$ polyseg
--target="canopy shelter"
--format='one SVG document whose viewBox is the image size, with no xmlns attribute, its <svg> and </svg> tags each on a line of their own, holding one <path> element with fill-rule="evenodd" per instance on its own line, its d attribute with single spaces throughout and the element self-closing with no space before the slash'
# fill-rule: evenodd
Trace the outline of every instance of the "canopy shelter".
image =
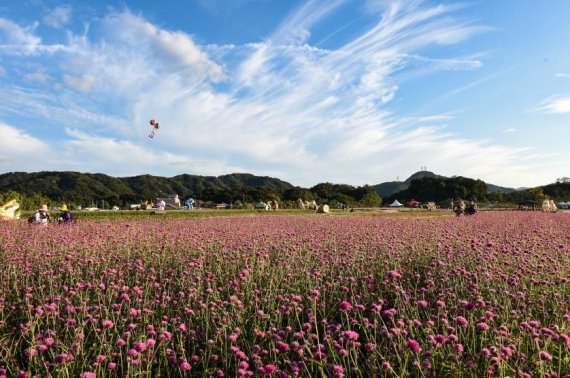
<svg viewBox="0 0 570 378">
<path fill-rule="evenodd" d="M 388 206 L 392 207 L 400 207 L 404 206 L 397 200 L 393 200 L 395 201 L 393 203 Z"/>
<path fill-rule="evenodd" d="M 411 200 L 410 200 L 406 202 L 405 203 L 406 206 L 417 206 L 421 204 L 422 203 L 413 199 Z"/>
</svg>

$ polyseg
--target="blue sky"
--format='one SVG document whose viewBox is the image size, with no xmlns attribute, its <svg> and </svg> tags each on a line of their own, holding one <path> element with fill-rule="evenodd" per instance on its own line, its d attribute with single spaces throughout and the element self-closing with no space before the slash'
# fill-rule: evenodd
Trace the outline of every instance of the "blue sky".
<svg viewBox="0 0 570 378">
<path fill-rule="evenodd" d="M 570 174 L 570 50 L 565 39 L 570 33 L 570 1 L 554 0 L 544 3 L 530 0 L 476 1 L 465 2 L 362 0 L 293 1 L 289 0 L 88 1 L 10 0 L 0 3 L 0 173 L 18 171 L 68 170 L 126 176 L 148 173 L 168 177 L 183 173 L 210 175 L 243 172 L 279 177 L 296 185 L 310 186 L 323 181 L 361 185 L 405 178 L 423 166 L 439 174 L 468 176 L 500 185 L 517 187 L 543 185 Z M 148 138 L 151 117 L 162 125 L 155 139 Z"/>
</svg>

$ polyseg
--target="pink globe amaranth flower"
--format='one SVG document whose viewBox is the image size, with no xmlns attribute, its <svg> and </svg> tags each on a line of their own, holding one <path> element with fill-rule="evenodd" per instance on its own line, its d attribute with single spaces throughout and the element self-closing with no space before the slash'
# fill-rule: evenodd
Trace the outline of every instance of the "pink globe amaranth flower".
<svg viewBox="0 0 570 378">
<path fill-rule="evenodd" d="M 147 346 L 145 342 L 142 342 L 138 341 L 140 342 L 135 342 L 133 348 L 139 352 L 145 351 L 147 348 Z"/>
<path fill-rule="evenodd" d="M 126 341 L 125 340 L 121 338 L 122 339 L 118 339 L 115 344 L 115 346 L 119 347 L 125 345 L 126 343 Z"/>
<path fill-rule="evenodd" d="M 188 371 L 192 369 L 191 365 L 186 361 L 183 361 L 179 366 L 182 371 Z"/>
<path fill-rule="evenodd" d="M 351 303 L 347 301 L 342 301 L 339 306 L 339 310 L 342 311 L 346 311 L 352 309 L 353 307 Z"/>
<path fill-rule="evenodd" d="M 353 331 L 344 331 L 342 335 L 347 338 L 351 340 L 357 340 L 359 338 L 359 334 L 357 332 Z"/>
<path fill-rule="evenodd" d="M 102 355 L 97 355 L 96 357 L 96 361 L 98 362 L 102 362 L 102 361 L 106 360 L 106 356 Z"/>
<path fill-rule="evenodd" d="M 282 352 L 284 352 L 289 351 L 290 347 L 289 344 L 286 343 L 281 341 L 278 341 L 276 344 L 277 349 Z"/>
<path fill-rule="evenodd" d="M 507 358 L 513 355 L 513 350 L 511 348 L 507 347 L 502 347 L 501 350 L 501 356 L 505 358 Z"/>
<path fill-rule="evenodd" d="M 445 302 L 444 302 L 440 300 L 439 299 L 436 303 L 437 307 L 441 308 L 445 308 Z"/>
<path fill-rule="evenodd" d="M 467 326 L 468 324 L 468 320 L 465 318 L 461 316 L 458 316 L 454 319 L 456 323 L 462 326 Z"/>
<path fill-rule="evenodd" d="M 421 308 L 425 308 L 428 307 L 428 302 L 424 300 L 421 300 L 416 302 L 417 306 Z"/>
<path fill-rule="evenodd" d="M 246 369 L 249 368 L 249 363 L 245 361 L 240 361 L 238 365 L 238 368 L 242 369 Z"/>
<path fill-rule="evenodd" d="M 108 328 L 112 328 L 113 326 L 113 322 L 110 320 L 103 320 L 101 324 L 102 324 L 103 327 Z"/>
<path fill-rule="evenodd" d="M 55 340 L 53 338 L 49 337 L 44 339 L 44 344 L 49 347 L 50 346 L 52 346 L 55 342 Z"/>
<path fill-rule="evenodd" d="M 539 356 L 541 360 L 551 360 L 552 358 L 552 357 L 548 352 L 544 351 L 540 351 Z"/>
<path fill-rule="evenodd" d="M 490 327 L 487 323 L 483 322 L 481 322 L 477 324 L 477 329 L 479 330 L 486 331 L 484 330 L 489 330 L 490 328 Z"/>
<path fill-rule="evenodd" d="M 113 362 L 109 362 L 111 363 L 108 363 L 107 368 L 112 370 L 115 369 L 116 369 L 117 365 L 117 364 Z"/>
<path fill-rule="evenodd" d="M 387 276 L 390 278 L 398 279 L 402 277 L 402 275 L 398 272 L 394 270 L 391 270 L 387 272 Z"/>
<path fill-rule="evenodd" d="M 96 374 L 92 372 L 84 372 L 81 374 L 81 378 L 96 378 Z"/>
<path fill-rule="evenodd" d="M 272 364 L 268 364 L 263 367 L 262 366 L 263 371 L 262 374 L 266 375 L 270 375 L 274 373 L 276 371 L 276 367 Z"/>
<path fill-rule="evenodd" d="M 417 341 L 413 339 L 408 339 L 407 342 L 408 347 L 414 352 L 421 352 L 422 349 Z"/>
<path fill-rule="evenodd" d="M 38 351 L 34 348 L 27 348 L 24 352 L 24 354 L 28 357 L 32 357 L 37 355 L 38 353 Z"/>
<path fill-rule="evenodd" d="M 388 309 L 383 312 L 385 316 L 391 317 L 396 315 L 397 311 L 396 309 L 392 308 L 390 309 Z"/>
<path fill-rule="evenodd" d="M 333 369 L 334 376 L 340 378 L 344 377 L 344 369 L 342 366 L 338 365 L 334 365 L 332 371 Z"/>
<path fill-rule="evenodd" d="M 66 362 L 71 361 L 74 359 L 71 355 L 64 353 L 65 354 L 61 354 L 54 357 L 54 362 L 58 364 L 62 364 Z"/>
<path fill-rule="evenodd" d="M 128 356 L 132 358 L 133 358 L 137 357 L 139 353 L 138 352 L 136 349 L 130 349 L 127 353 Z"/>
</svg>

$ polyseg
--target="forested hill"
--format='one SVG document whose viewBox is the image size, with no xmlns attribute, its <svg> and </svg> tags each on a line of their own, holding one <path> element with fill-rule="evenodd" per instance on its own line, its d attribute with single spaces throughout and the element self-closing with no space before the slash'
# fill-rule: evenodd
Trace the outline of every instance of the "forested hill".
<svg viewBox="0 0 570 378">
<path fill-rule="evenodd" d="M 434 179 L 444 181 L 449 178 L 444 176 L 438 175 L 430 171 L 424 171 L 419 171 L 413 174 L 404 181 L 395 181 L 387 182 L 375 185 L 373 187 L 381 197 L 385 198 L 387 197 L 391 197 L 396 194 L 409 188 L 413 180 L 430 179 Z M 486 193 L 508 193 L 515 192 L 516 189 L 504 187 L 486 183 Z"/>
<path fill-rule="evenodd" d="M 33 196 L 85 205 L 106 201 L 108 205 L 117 205 L 121 206 L 172 194 L 177 194 L 183 199 L 188 197 L 201 198 L 214 201 L 220 201 L 226 198 L 257 200 L 273 193 L 281 193 L 286 190 L 293 188 L 291 184 L 276 178 L 257 176 L 250 174 L 237 173 L 220 176 L 201 176 L 185 174 L 169 178 L 147 175 L 118 178 L 102 174 L 97 174 L 73 172 L 43 172 L 31 173 L 15 172 L 0 175 L 0 194 L 12 191 L 28 197 Z"/>
</svg>

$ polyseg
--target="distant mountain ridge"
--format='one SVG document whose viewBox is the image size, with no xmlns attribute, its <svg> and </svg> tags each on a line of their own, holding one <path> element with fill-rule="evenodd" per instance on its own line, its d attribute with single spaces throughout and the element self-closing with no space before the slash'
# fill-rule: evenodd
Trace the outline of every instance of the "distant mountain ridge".
<svg viewBox="0 0 570 378">
<path fill-rule="evenodd" d="M 400 192 L 409 188 L 412 180 L 419 179 L 426 177 L 431 178 L 447 178 L 447 177 L 433 173 L 433 172 L 425 170 L 423 171 L 419 171 L 413 174 L 404 181 L 394 181 L 377 184 L 372 186 L 377 192 L 380 196 L 384 198 L 389 197 L 396 193 Z M 487 189 L 488 193 L 510 193 L 516 191 L 516 189 L 504 187 L 499 186 L 487 183 Z"/>
</svg>

